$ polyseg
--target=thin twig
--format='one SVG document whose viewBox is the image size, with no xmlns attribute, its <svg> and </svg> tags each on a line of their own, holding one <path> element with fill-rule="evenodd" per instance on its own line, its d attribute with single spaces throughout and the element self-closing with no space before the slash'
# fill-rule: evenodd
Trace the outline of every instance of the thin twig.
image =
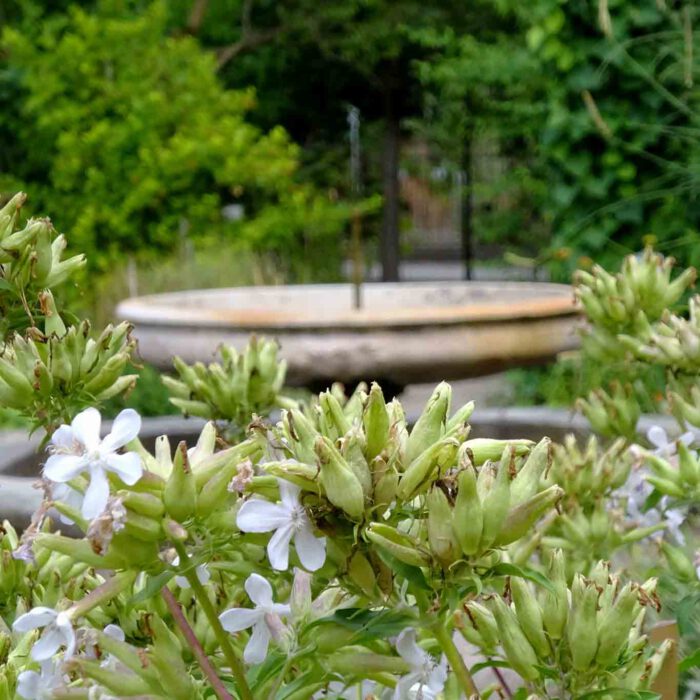
<svg viewBox="0 0 700 700">
<path fill-rule="evenodd" d="M 180 606 L 170 590 L 166 586 L 161 589 L 161 594 L 176 623 L 180 629 L 193 652 L 202 670 L 209 680 L 214 691 L 220 700 L 233 700 L 232 696 L 227 690 L 215 670 L 195 634 L 184 615 Z"/>
</svg>

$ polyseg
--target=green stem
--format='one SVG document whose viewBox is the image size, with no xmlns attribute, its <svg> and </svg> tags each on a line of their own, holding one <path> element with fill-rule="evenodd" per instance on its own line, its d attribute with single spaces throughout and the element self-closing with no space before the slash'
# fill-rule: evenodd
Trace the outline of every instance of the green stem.
<svg viewBox="0 0 700 700">
<path fill-rule="evenodd" d="M 278 673 L 274 683 L 268 695 L 268 700 L 274 700 L 278 691 L 282 684 L 294 660 L 295 656 L 291 654 L 289 654 L 281 671 Z"/>
<path fill-rule="evenodd" d="M 66 611 L 72 621 L 83 616 L 99 605 L 115 597 L 131 585 L 136 577 L 136 572 L 128 571 L 123 571 L 112 576 L 77 602 Z"/>
<path fill-rule="evenodd" d="M 431 630 L 445 655 L 452 670 L 467 698 L 480 698 L 479 694 L 474 682 L 461 654 L 454 643 L 451 633 L 447 630 L 441 621 L 438 620 L 431 625 Z"/>
<path fill-rule="evenodd" d="M 222 651 L 230 667 L 236 681 L 242 700 L 254 700 L 252 693 L 245 677 L 245 669 L 230 641 L 229 636 L 222 626 L 218 616 L 205 589 L 197 577 L 195 568 L 187 565 L 189 557 L 185 547 L 178 540 L 173 540 L 173 545 L 178 554 L 180 563 L 182 567 L 181 574 L 186 577 L 198 602 L 205 614 L 213 630 Z"/>
</svg>

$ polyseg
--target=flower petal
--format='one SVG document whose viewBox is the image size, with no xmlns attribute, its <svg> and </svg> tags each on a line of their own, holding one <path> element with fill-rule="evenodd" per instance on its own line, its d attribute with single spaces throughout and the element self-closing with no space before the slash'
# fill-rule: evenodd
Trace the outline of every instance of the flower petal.
<svg viewBox="0 0 700 700">
<path fill-rule="evenodd" d="M 35 700 L 40 697 L 40 692 L 42 689 L 42 683 L 40 674 L 35 671 L 22 671 L 17 678 L 17 686 L 16 691 L 19 696 L 25 700 Z"/>
<path fill-rule="evenodd" d="M 206 565 L 204 564 L 200 564 L 195 568 L 196 575 L 199 581 L 203 585 L 205 585 L 210 581 L 211 575 Z"/>
<path fill-rule="evenodd" d="M 53 454 L 47 460 L 44 467 L 44 476 L 48 479 L 59 483 L 69 481 L 77 476 L 88 468 L 88 462 L 84 456 L 65 454 Z"/>
<path fill-rule="evenodd" d="M 50 659 L 59 649 L 64 642 L 64 636 L 59 629 L 52 625 L 47 627 L 42 635 L 32 648 L 30 656 L 35 660 L 40 661 Z"/>
<path fill-rule="evenodd" d="M 300 505 L 299 493 L 301 489 L 296 485 L 284 479 L 277 478 L 281 501 L 290 510 Z"/>
<path fill-rule="evenodd" d="M 72 428 L 68 425 L 65 424 L 58 427 L 51 436 L 51 444 L 56 447 L 68 449 L 72 448 L 75 440 Z"/>
<path fill-rule="evenodd" d="M 297 554 L 302 565 L 309 571 L 315 571 L 323 566 L 326 556 L 326 540 L 315 536 L 310 523 L 304 523 L 296 533 L 294 538 L 294 542 Z"/>
<path fill-rule="evenodd" d="M 247 664 L 257 664 L 261 663 L 265 660 L 271 635 L 267 624 L 261 619 L 253 628 L 252 634 L 249 641 L 244 650 L 244 659 Z"/>
<path fill-rule="evenodd" d="M 101 417 L 99 411 L 95 408 L 90 407 L 81 412 L 74 417 L 71 426 L 75 439 L 81 443 L 89 451 L 97 449 L 100 443 L 100 437 Z"/>
<path fill-rule="evenodd" d="M 270 606 L 273 602 L 272 595 L 272 588 L 269 582 L 263 577 L 256 573 L 252 573 L 246 580 L 244 586 L 247 593 L 252 602 L 258 607 Z"/>
<path fill-rule="evenodd" d="M 106 636 L 121 642 L 125 641 L 125 633 L 122 628 L 115 624 L 111 623 L 104 627 L 103 632 Z"/>
<path fill-rule="evenodd" d="M 50 607 L 37 606 L 28 612 L 21 615 L 15 620 L 12 626 L 15 631 L 22 632 L 27 632 L 37 628 L 43 627 L 55 621 L 58 613 Z"/>
<path fill-rule="evenodd" d="M 141 417 L 135 410 L 128 408 L 121 411 L 115 418 L 110 432 L 106 435 L 101 444 L 101 450 L 106 451 L 113 451 L 124 446 L 132 440 L 136 438 L 141 428 Z"/>
<path fill-rule="evenodd" d="M 234 608 L 225 611 L 219 615 L 219 619 L 224 629 L 230 633 L 235 633 L 253 626 L 261 619 L 264 613 L 255 609 L 239 608 Z"/>
<path fill-rule="evenodd" d="M 252 498 L 242 504 L 238 512 L 236 520 L 237 525 L 241 531 L 246 532 L 260 533 L 275 530 L 289 523 L 291 519 L 290 515 L 287 509 L 280 505 L 258 498 Z"/>
<path fill-rule="evenodd" d="M 445 656 L 440 659 L 440 663 L 433 668 L 430 672 L 427 683 L 430 690 L 436 693 L 441 692 L 444 688 L 448 674 L 447 660 Z"/>
<path fill-rule="evenodd" d="M 416 672 L 412 672 L 400 678 L 396 685 L 393 697 L 393 700 L 407 700 L 411 697 L 410 692 L 414 685 L 418 682 L 420 682 L 421 674 Z"/>
<path fill-rule="evenodd" d="M 133 485 L 142 477 L 143 469 L 141 458 L 138 454 L 131 452 L 123 454 L 108 454 L 103 458 L 109 470 L 117 474 L 124 483 L 128 485 Z"/>
<path fill-rule="evenodd" d="M 90 471 L 90 483 L 85 493 L 82 508 L 82 516 L 91 521 L 103 512 L 107 504 L 109 496 L 109 483 L 103 469 L 99 466 L 94 466 Z"/>
<path fill-rule="evenodd" d="M 655 425 L 649 428 L 647 432 L 647 438 L 656 448 L 663 448 L 669 445 L 669 440 L 666 432 L 662 427 Z"/>
<path fill-rule="evenodd" d="M 190 588 L 190 584 L 186 577 L 184 576 L 175 576 L 174 579 L 175 583 L 182 589 L 188 589 Z"/>
<path fill-rule="evenodd" d="M 294 526 L 291 522 L 277 529 L 269 541 L 267 547 L 268 558 L 272 567 L 277 570 L 282 571 L 287 570 L 288 566 L 290 541 L 294 532 Z"/>
<path fill-rule="evenodd" d="M 422 667 L 426 661 L 428 655 L 416 644 L 416 631 L 412 628 L 407 628 L 401 632 L 396 641 L 396 648 L 400 656 L 413 668 L 417 669 Z"/>
</svg>

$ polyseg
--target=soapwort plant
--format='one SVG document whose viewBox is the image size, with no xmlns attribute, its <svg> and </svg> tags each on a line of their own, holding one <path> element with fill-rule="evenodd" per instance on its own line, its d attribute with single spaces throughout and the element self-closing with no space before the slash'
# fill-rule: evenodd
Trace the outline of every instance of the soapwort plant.
<svg viewBox="0 0 700 700">
<path fill-rule="evenodd" d="M 386 401 L 380 386 L 360 384 L 349 397 L 338 384 L 307 402 L 282 398 L 284 370 L 273 341 L 255 339 L 240 355 L 222 348 L 223 365 L 193 366 L 177 361 L 178 378 L 164 380 L 183 412 L 208 417 L 195 446 L 159 437 L 151 450 L 139 440 L 139 417 L 124 410 L 105 431 L 96 404 L 125 390 L 135 379 L 122 373 L 133 349 L 127 326 L 92 337 L 85 322 L 67 326 L 50 290 L 40 289 L 44 314 L 33 314 L 6 339 L 0 376 L 15 407 L 45 431 L 48 448 L 41 481 L 45 497 L 29 526 L 21 534 L 7 521 L 0 532 L 0 698 L 102 698 L 288 700 L 356 697 L 427 700 L 498 696 L 529 697 L 654 697 L 650 689 L 674 643 L 652 646 L 645 632 L 646 619 L 659 606 L 655 578 L 640 584 L 612 572 L 606 560 L 585 568 L 564 515 L 576 529 L 575 509 L 586 520 L 625 485 L 632 468 L 613 448 L 601 454 L 593 444 L 578 471 L 566 466 L 579 457 L 569 445 L 555 453 L 550 441 L 470 438 L 471 403 L 453 408 L 450 385 L 438 384 L 418 419 L 409 422 L 399 400 Z M 0 212 L 0 247 L 19 230 L 19 195 Z M 617 526 L 606 553 L 623 546 L 637 527 Z M 485 669 L 511 669 L 509 679 L 490 687 L 481 677 Z M 25 232 L 19 256 L 32 257 L 40 239 Z M 26 290 L 49 284 L 29 262 Z M 230 421 L 238 431 L 220 431 L 220 421 Z"/>
</svg>

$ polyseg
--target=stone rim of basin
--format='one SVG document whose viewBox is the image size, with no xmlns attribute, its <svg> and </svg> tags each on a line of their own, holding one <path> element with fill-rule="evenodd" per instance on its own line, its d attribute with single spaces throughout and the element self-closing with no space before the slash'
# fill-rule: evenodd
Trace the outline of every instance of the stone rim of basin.
<svg viewBox="0 0 700 700">
<path fill-rule="evenodd" d="M 405 328 L 419 326 L 446 326 L 469 323 L 505 322 L 512 320 L 576 316 L 580 313 L 574 302 L 572 288 L 564 284 L 535 282 L 438 282 L 367 283 L 361 287 L 365 306 L 354 310 L 351 303 L 353 286 L 348 284 L 285 285 L 200 289 L 132 297 L 121 302 L 117 308 L 117 316 L 127 320 L 165 326 L 186 324 L 206 327 L 231 326 L 244 330 L 324 328 L 333 329 Z M 382 308 L 378 303 L 392 295 L 405 297 L 412 294 L 418 296 L 421 302 Z M 448 296 L 456 293 L 466 294 L 475 293 L 475 299 L 454 303 Z M 332 296 L 341 297 L 342 304 L 339 308 L 328 304 Z M 287 306 L 274 308 L 270 303 L 286 300 Z M 306 307 L 294 307 L 293 302 L 307 302 Z M 228 306 L 220 304 L 224 299 L 234 303 Z"/>
</svg>

